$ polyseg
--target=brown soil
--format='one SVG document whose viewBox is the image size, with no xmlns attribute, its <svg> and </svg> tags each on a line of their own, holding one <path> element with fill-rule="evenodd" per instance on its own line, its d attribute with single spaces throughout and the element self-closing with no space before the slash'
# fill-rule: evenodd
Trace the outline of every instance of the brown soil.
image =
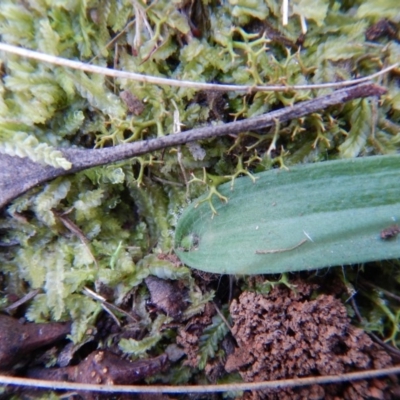
<svg viewBox="0 0 400 400">
<path fill-rule="evenodd" d="M 230 310 L 233 321 L 233 334 L 238 345 L 234 352 L 227 359 L 225 367 L 228 372 L 238 371 L 245 382 L 251 382 L 310 376 L 332 375 L 369 369 L 376 369 L 392 365 L 392 359 L 386 352 L 373 342 L 364 331 L 352 325 L 342 302 L 331 295 L 321 294 L 315 298 L 311 297 L 313 287 L 298 280 L 295 292 L 284 286 L 277 286 L 267 295 L 262 295 L 251 292 L 243 292 L 238 299 L 232 302 Z M 374 398 L 381 399 L 391 398 L 387 391 L 387 385 L 384 380 L 361 381 L 336 385 L 313 386 L 302 388 L 272 390 L 260 392 L 246 393 L 242 398 L 247 399 L 348 399 Z"/>
</svg>

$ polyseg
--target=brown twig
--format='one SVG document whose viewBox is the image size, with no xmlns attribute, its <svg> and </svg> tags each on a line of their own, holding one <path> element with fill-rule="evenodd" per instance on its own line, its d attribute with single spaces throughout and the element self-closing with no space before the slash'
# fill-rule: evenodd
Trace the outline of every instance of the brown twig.
<svg viewBox="0 0 400 400">
<path fill-rule="evenodd" d="M 234 332 L 233 334 L 232 328 L 229 323 L 228 321 L 222 312 L 216 304 L 214 300 L 212 303 L 217 313 L 220 317 L 221 319 L 227 327 L 231 333 L 234 338 Z"/>
<path fill-rule="evenodd" d="M 91 250 L 90 242 L 89 241 L 79 227 L 71 220 L 65 215 L 68 213 L 61 213 L 55 210 L 52 210 L 53 214 L 58 218 L 67 229 L 79 239 L 88 252 L 94 263 L 97 269 L 98 269 L 98 263 Z"/>
<path fill-rule="evenodd" d="M 382 340 L 376 335 L 372 332 L 366 332 L 374 341 L 393 355 L 397 357 L 398 359 L 400 356 L 400 350 L 397 349 L 390 345 L 386 343 Z M 350 301 L 351 301 L 352 306 L 356 316 L 360 323 L 360 324 L 364 324 L 364 320 L 359 310 L 356 302 L 355 301 L 354 297 L 351 297 Z"/>
<path fill-rule="evenodd" d="M 377 285 L 374 284 L 363 279 L 359 278 L 359 280 L 361 284 L 369 287 L 379 292 L 381 292 L 387 296 L 399 302 L 400 302 L 400 296 L 398 296 L 394 294 L 389 291 L 377 286 Z"/>
<path fill-rule="evenodd" d="M 36 289 L 31 291 L 17 301 L 6 307 L 4 310 L 9 313 L 22 305 L 26 303 L 35 297 L 40 291 L 40 289 Z"/>
<path fill-rule="evenodd" d="M 169 147 L 182 145 L 186 143 L 229 134 L 238 134 L 242 132 L 273 126 L 277 120 L 281 123 L 286 121 L 304 116 L 325 108 L 343 103 L 358 98 L 373 96 L 379 96 L 385 93 L 386 89 L 371 83 L 367 83 L 339 90 L 330 94 L 299 103 L 293 106 L 282 108 L 263 115 L 229 123 L 204 127 L 165 136 L 154 139 L 135 142 L 108 148 L 87 150 L 70 148 L 66 149 L 60 149 L 66 159 L 71 162 L 72 166 L 69 170 L 42 165 L 25 158 L 13 157 L 0 153 L 0 209 L 5 206 L 8 202 L 34 187 L 57 177 L 80 171 L 92 167 L 111 163 Z"/>
</svg>

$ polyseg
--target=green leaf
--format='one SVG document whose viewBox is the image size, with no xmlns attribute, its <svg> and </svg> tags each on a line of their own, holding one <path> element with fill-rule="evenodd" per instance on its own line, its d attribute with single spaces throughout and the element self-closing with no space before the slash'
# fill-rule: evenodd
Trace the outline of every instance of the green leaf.
<svg viewBox="0 0 400 400">
<path fill-rule="evenodd" d="M 187 19 L 176 9 L 174 9 L 174 7 L 171 3 L 169 11 L 165 10 L 163 11 L 168 13 L 168 17 L 167 22 L 170 26 L 178 30 L 182 33 L 184 34 L 188 34 L 190 32 L 190 28 Z"/>
<path fill-rule="evenodd" d="M 12 138 L 1 143 L 0 144 L 0 153 L 12 156 L 27 157 L 33 161 L 42 163 L 53 166 L 55 168 L 62 168 L 66 170 L 70 169 L 72 165 L 67 159 L 65 159 L 60 151 L 53 148 L 45 143 L 40 143 L 35 137 L 24 132 L 15 132 Z"/>
<path fill-rule="evenodd" d="M 122 106 L 121 100 L 106 88 L 104 76 L 96 75 L 89 76 L 84 73 L 79 71 L 80 72 L 68 73 L 70 77 L 75 76 L 75 87 L 82 97 L 87 99 L 90 105 L 112 116 L 121 118 L 125 112 Z"/>
<path fill-rule="evenodd" d="M 326 162 L 293 167 L 290 171 L 274 170 L 260 173 L 255 184 L 247 178 L 241 178 L 235 183 L 234 191 L 230 192 L 230 182 L 218 188 L 221 194 L 229 197 L 229 202 L 215 204 L 217 215 L 213 218 L 208 204 L 195 201 L 187 208 L 178 222 L 175 240 L 176 253 L 183 262 L 191 267 L 212 273 L 239 274 L 283 273 L 288 271 L 309 270 L 332 266 L 396 258 L 400 257 L 399 239 L 382 240 L 379 233 L 400 219 L 400 188 L 398 183 L 400 164 L 400 156 L 378 156 L 364 158 Z M 186 249 L 181 243 L 186 241 Z"/>
<path fill-rule="evenodd" d="M 50 311 L 47 303 L 47 299 L 45 294 L 37 294 L 32 301 L 25 315 L 28 320 L 36 322 L 36 323 L 47 322 L 50 316 Z"/>
<path fill-rule="evenodd" d="M 121 339 L 119 343 L 119 347 L 124 353 L 128 354 L 132 354 L 137 356 L 142 355 L 148 350 L 149 350 L 157 344 L 161 338 L 161 334 L 156 334 L 158 335 L 150 336 L 139 341 L 135 340 L 131 338 L 127 339 Z"/>
<path fill-rule="evenodd" d="M 62 199 L 66 197 L 70 189 L 71 183 L 67 180 L 57 180 L 46 185 L 42 192 L 37 195 L 35 201 L 35 207 L 34 207 L 37 218 L 49 226 L 55 225 L 56 221 L 52 209 L 56 207 Z"/>
<path fill-rule="evenodd" d="M 222 340 L 228 332 L 228 328 L 226 324 L 218 314 L 212 318 L 212 324 L 205 329 L 200 339 L 199 348 L 200 355 L 199 366 L 200 369 L 204 369 L 206 365 L 209 358 L 214 358 L 217 351 Z"/>
<path fill-rule="evenodd" d="M 263 21 L 268 15 L 268 9 L 266 5 L 262 2 L 255 0 L 230 0 L 229 3 L 234 6 L 232 11 L 232 15 L 236 17 L 249 16 L 257 18 Z"/>
<path fill-rule="evenodd" d="M 78 294 L 70 294 L 65 299 L 65 305 L 69 312 L 70 317 L 73 322 L 71 328 L 71 333 L 68 337 L 75 343 L 79 343 L 87 333 L 89 327 L 94 324 L 98 315 L 102 309 L 99 303 L 85 296 Z"/>
<path fill-rule="evenodd" d="M 369 17 L 373 18 L 377 20 L 383 18 L 388 18 L 396 22 L 400 21 L 400 15 L 398 7 L 399 4 L 397 0 L 368 0 L 364 1 L 357 11 L 356 16 L 358 18 L 364 18 Z"/>
<path fill-rule="evenodd" d="M 138 264 L 139 267 L 144 268 L 149 271 L 149 273 L 161 279 L 190 279 L 190 270 L 184 267 L 178 267 L 168 260 L 164 260 L 160 259 L 154 254 L 149 254 L 142 259 Z"/>
<path fill-rule="evenodd" d="M 357 43 L 351 42 L 344 36 L 338 38 L 327 40 L 319 45 L 318 50 L 319 56 L 318 58 L 320 63 L 323 60 L 329 60 L 333 61 L 346 60 L 353 57 L 359 57 L 363 53 L 363 49 L 361 45 Z"/>
<path fill-rule="evenodd" d="M 47 301 L 48 305 L 52 312 L 54 320 L 59 320 L 64 310 L 64 299 L 65 295 L 64 284 L 64 270 L 66 261 L 63 257 L 62 251 L 58 251 L 58 257 L 54 258 L 55 263 L 49 263 L 47 266 L 46 281 L 45 288 L 47 296 Z"/>
<path fill-rule="evenodd" d="M 161 332 L 163 325 L 169 323 L 171 320 L 171 318 L 165 315 L 159 314 L 155 320 L 151 322 L 151 330 L 150 335 L 146 337 L 139 341 L 135 340 L 131 338 L 127 339 L 121 339 L 119 343 L 119 347 L 123 352 L 127 354 L 131 354 L 136 356 L 140 356 L 144 355 L 147 351 L 153 348 L 161 340 L 163 336 Z"/>
<path fill-rule="evenodd" d="M 319 26 L 323 25 L 323 22 L 327 14 L 329 3 L 327 0 L 321 0 L 317 2 L 313 0 L 296 0 L 298 1 L 293 3 L 293 13 L 298 15 L 303 16 L 308 19 L 313 19 L 317 24 Z"/>
<path fill-rule="evenodd" d="M 361 100 L 351 115 L 351 129 L 344 143 L 339 146 L 339 149 L 343 158 L 350 158 L 357 157 L 362 149 L 364 148 L 368 137 L 372 132 L 372 113 L 371 106 L 368 100 Z"/>
<path fill-rule="evenodd" d="M 38 38 L 39 45 L 40 47 L 40 51 L 45 52 L 43 53 L 54 55 L 58 55 L 59 53 L 57 49 L 58 45 L 59 45 L 60 37 L 57 32 L 52 29 L 50 22 L 46 19 L 42 19 L 39 23 L 40 28 L 39 29 L 40 34 Z"/>
<path fill-rule="evenodd" d="M 104 196 L 104 190 L 100 188 L 92 191 L 89 190 L 83 193 L 79 193 L 79 200 L 74 201 L 74 207 L 76 211 L 77 220 L 80 221 L 84 221 L 84 220 L 94 216 L 95 212 L 95 208 L 102 204 Z"/>
</svg>

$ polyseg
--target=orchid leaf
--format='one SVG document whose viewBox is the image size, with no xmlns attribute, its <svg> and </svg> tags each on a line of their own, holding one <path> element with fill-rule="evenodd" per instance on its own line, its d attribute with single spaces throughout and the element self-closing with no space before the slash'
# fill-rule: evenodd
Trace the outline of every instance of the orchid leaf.
<svg viewBox="0 0 400 400">
<path fill-rule="evenodd" d="M 324 162 L 293 167 L 289 171 L 272 170 L 258 174 L 256 183 L 245 177 L 237 180 L 232 192 L 230 183 L 221 185 L 217 190 L 229 199 L 228 203 L 215 202 L 216 215 L 212 218 L 208 203 L 196 200 L 186 209 L 178 222 L 175 241 L 177 255 L 188 266 L 208 272 L 226 274 L 248 274 L 281 273 L 290 271 L 311 270 L 325 267 L 396 258 L 400 257 L 400 246 L 397 237 L 396 221 L 400 220 L 400 188 L 398 184 L 400 165 L 400 156 L 377 156 L 363 158 Z M 394 234 L 384 238 L 383 232 L 391 227 Z"/>
</svg>

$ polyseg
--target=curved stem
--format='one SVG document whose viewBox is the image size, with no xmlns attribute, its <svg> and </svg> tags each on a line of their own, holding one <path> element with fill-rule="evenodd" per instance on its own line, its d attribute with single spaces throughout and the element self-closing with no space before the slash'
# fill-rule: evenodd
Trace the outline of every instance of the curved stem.
<svg viewBox="0 0 400 400">
<path fill-rule="evenodd" d="M 356 380 L 376 378 L 394 374 L 400 374 L 400 366 L 393 367 L 376 370 L 369 370 L 336 375 L 287 379 L 249 383 L 214 384 L 208 385 L 183 385 L 177 386 L 155 385 L 105 385 L 85 384 L 44 380 L 39 380 L 23 378 L 17 378 L 8 376 L 0 375 L 0 384 L 34 387 L 37 388 L 46 388 L 54 390 L 71 390 L 116 393 L 206 393 L 236 391 L 253 390 L 262 390 L 274 388 L 283 388 L 296 387 L 319 384 L 329 384 L 346 382 Z"/>
<path fill-rule="evenodd" d="M 0 51 L 16 54 L 25 57 L 61 66 L 88 72 L 119 78 L 134 80 L 146 83 L 190 88 L 209 91 L 237 91 L 244 92 L 267 91 L 309 90 L 314 89 L 339 88 L 353 85 L 369 81 L 398 67 L 400 63 L 394 64 L 378 72 L 363 78 L 338 82 L 325 83 L 319 84 L 286 86 L 284 85 L 260 86 L 238 85 L 218 84 L 187 81 L 145 75 L 92 65 L 77 61 L 70 60 L 34 51 L 3 43 L 0 43 Z"/>
</svg>

